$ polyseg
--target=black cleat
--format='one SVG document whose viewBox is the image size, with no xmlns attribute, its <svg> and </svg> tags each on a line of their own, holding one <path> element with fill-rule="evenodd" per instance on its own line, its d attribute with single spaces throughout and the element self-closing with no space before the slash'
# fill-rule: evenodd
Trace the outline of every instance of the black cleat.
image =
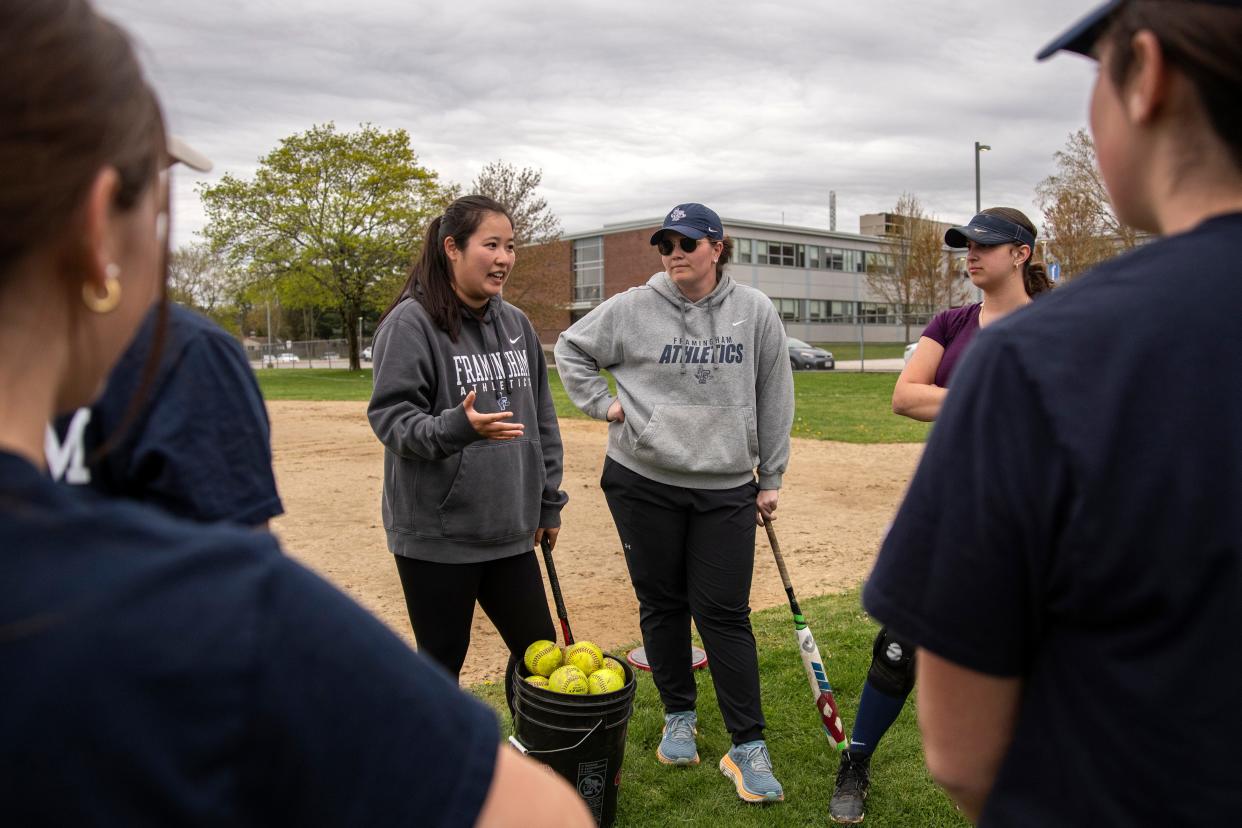
<svg viewBox="0 0 1242 828">
<path fill-rule="evenodd" d="M 869 791 L 869 770 L 870 754 L 856 754 L 846 751 L 842 753 L 834 790 L 830 803 L 829 814 L 831 820 L 836 823 L 849 824 L 861 823 L 864 818 L 864 803 Z"/>
</svg>

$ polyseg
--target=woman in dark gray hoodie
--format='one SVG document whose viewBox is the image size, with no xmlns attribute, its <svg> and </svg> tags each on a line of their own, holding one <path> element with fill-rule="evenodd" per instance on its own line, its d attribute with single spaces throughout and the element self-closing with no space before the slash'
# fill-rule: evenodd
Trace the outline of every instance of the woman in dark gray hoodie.
<svg viewBox="0 0 1242 828">
<path fill-rule="evenodd" d="M 394 554 L 418 648 L 456 676 L 464 663 L 476 601 L 492 620 L 512 654 L 506 678 L 529 643 L 555 637 L 534 547 L 545 535 L 554 546 L 567 496 L 559 490 L 562 474 L 562 443 L 548 384 L 545 357 L 532 324 L 520 310 L 502 300 L 501 292 L 515 261 L 514 231 L 503 205 L 478 195 L 457 199 L 429 226 L 423 250 L 399 296 L 383 317 L 374 340 L 374 388 L 368 411 L 369 423 L 385 448 L 382 512 L 389 549 Z"/>
</svg>

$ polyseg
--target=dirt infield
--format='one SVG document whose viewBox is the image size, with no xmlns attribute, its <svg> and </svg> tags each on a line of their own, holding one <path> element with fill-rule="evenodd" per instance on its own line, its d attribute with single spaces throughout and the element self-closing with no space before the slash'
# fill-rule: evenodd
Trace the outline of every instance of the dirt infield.
<svg viewBox="0 0 1242 828">
<path fill-rule="evenodd" d="M 385 543 L 379 508 L 382 482 L 382 449 L 370 431 L 361 402 L 270 402 L 276 477 L 287 512 L 273 524 L 289 553 L 339 585 L 413 645 L 397 573 Z M 881 534 L 904 491 L 922 449 L 921 445 L 858 445 L 794 439 L 791 464 L 782 490 L 776 526 L 792 580 L 801 597 L 854 587 L 868 572 Z M 600 422 L 571 420 L 561 423 L 566 449 L 564 488 L 570 496 L 556 553 L 557 570 L 575 635 L 609 648 L 639 640 L 637 608 L 613 524 L 598 485 L 606 442 L 606 426 Z M 485 616 L 476 612 L 471 647 L 461 676 L 464 684 L 501 677 L 506 660 L 503 644 Z M 759 610 L 785 602 L 777 570 L 760 531 L 751 606 Z"/>
</svg>

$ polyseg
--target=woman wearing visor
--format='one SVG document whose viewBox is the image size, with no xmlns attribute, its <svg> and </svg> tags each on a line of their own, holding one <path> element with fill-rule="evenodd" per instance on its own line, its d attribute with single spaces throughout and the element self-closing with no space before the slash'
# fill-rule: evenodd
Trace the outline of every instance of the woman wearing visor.
<svg viewBox="0 0 1242 828">
<path fill-rule="evenodd" d="M 1032 301 L 1032 297 L 1053 287 L 1042 264 L 1032 263 L 1036 232 L 1028 217 L 1014 208 L 996 207 L 979 212 L 966 226 L 950 228 L 944 236 L 947 246 L 968 250 L 966 262 L 971 281 L 983 293 L 983 301 L 939 312 L 924 330 L 914 354 L 897 381 L 893 396 L 893 412 L 923 421 L 935 421 L 947 393 L 950 377 L 977 332 Z M 871 666 L 862 691 L 849 749 L 842 754 L 830 807 L 832 821 L 849 824 L 862 821 L 870 783 L 870 761 L 880 741 L 899 714 L 915 682 L 915 645 L 884 627 L 875 639 Z"/>
<path fill-rule="evenodd" d="M 1090 271 L 1027 309 L 984 330 L 957 371 L 918 468 L 862 595 L 867 612 L 918 645 L 918 711 L 928 769 L 970 818 L 985 826 L 1145 825 L 1212 826 L 1235 824 L 1242 809 L 1242 716 L 1237 709 L 1242 663 L 1230 645 L 1242 612 L 1242 410 L 1242 288 L 1237 261 L 1242 213 L 1242 0 L 1119 0 L 1098 8 L 1041 52 L 1041 59 L 1064 49 L 1098 62 L 1088 115 L 1100 172 L 1118 219 L 1157 238 Z"/>
<path fill-rule="evenodd" d="M 645 285 L 611 297 L 561 335 L 556 348 L 557 365 L 571 400 L 588 415 L 610 422 L 608 448 L 601 483 L 618 530 L 639 605 L 643 640 L 666 714 L 657 759 L 668 765 L 698 765 L 695 680 L 689 659 L 691 618 L 701 635 L 709 659 L 722 716 L 734 744 L 719 763 L 743 800 L 760 803 L 784 799 L 766 748 L 757 658 L 749 605 L 757 522 L 773 514 L 788 457 L 793 411 L 793 381 L 782 325 L 770 300 L 759 290 L 735 283 L 723 270 L 733 247 L 715 211 L 695 203 L 676 206 L 651 238 L 665 268 Z M 599 371 L 609 370 L 617 382 L 615 398 Z"/>
<path fill-rule="evenodd" d="M 1053 288 L 1043 265 L 1033 262 L 1036 234 L 1035 226 L 1023 213 L 1013 208 L 995 207 L 980 212 L 966 226 L 950 228 L 945 234 L 945 242 L 949 247 L 967 250 L 966 263 L 971 282 L 983 293 L 982 301 L 943 311 L 936 315 L 924 331 L 909 363 L 901 373 L 894 390 L 892 406 L 895 413 L 926 422 L 934 421 L 943 403 L 951 374 L 977 332 L 1029 302 L 1036 295 Z"/>
</svg>

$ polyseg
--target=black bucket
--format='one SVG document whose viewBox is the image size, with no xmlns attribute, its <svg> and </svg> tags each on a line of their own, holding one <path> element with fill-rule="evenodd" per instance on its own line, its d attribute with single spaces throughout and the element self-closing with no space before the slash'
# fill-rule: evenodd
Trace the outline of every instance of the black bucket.
<svg viewBox="0 0 1242 828">
<path fill-rule="evenodd" d="M 608 694 L 590 695 L 562 694 L 529 684 L 524 680 L 529 674 L 520 661 L 513 671 L 514 701 L 514 736 L 510 739 L 516 748 L 551 768 L 572 784 L 588 806 L 600 828 L 608 828 L 614 822 L 629 719 L 632 713 L 636 685 L 634 673 L 624 659 L 616 658 L 626 672 L 623 688 Z"/>
</svg>

